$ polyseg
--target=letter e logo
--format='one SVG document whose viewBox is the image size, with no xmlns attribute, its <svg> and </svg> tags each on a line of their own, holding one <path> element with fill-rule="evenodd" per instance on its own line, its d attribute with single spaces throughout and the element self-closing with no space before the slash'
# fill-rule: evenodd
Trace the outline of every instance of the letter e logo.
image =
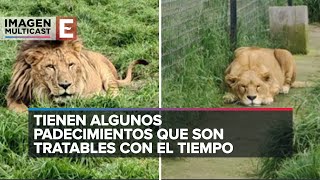
<svg viewBox="0 0 320 180">
<path fill-rule="evenodd" d="M 75 17 L 56 17 L 56 40 L 76 40 L 77 38 L 77 22 Z"/>
</svg>

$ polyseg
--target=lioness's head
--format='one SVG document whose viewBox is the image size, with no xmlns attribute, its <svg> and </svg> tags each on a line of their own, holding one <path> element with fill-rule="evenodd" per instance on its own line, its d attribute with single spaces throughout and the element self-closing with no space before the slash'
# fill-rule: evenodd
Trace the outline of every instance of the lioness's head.
<svg viewBox="0 0 320 180">
<path fill-rule="evenodd" d="M 81 48 L 81 43 L 77 41 L 66 41 L 59 44 L 43 46 L 37 46 L 29 49 L 23 52 L 23 57 L 31 69 L 30 74 L 31 78 L 33 82 L 33 90 L 32 94 L 36 97 L 40 99 L 51 99 L 55 102 L 59 103 L 63 102 L 73 96 L 81 94 L 84 88 L 85 72 L 84 72 L 80 54 Z"/>
<path fill-rule="evenodd" d="M 228 74 L 226 76 L 225 80 L 230 89 L 231 89 L 232 93 L 236 95 L 242 104 L 247 105 L 254 105 L 269 104 L 273 102 L 273 97 L 270 93 L 270 88 L 269 83 L 271 80 L 270 74 L 268 72 L 262 73 L 257 72 L 252 70 L 248 70 L 236 76 Z"/>
</svg>

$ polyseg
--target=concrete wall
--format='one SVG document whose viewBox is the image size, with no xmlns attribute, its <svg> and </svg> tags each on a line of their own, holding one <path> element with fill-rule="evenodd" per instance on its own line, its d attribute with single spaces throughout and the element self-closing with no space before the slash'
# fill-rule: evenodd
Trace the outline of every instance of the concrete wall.
<svg viewBox="0 0 320 180">
<path fill-rule="evenodd" d="M 308 37 L 307 33 L 308 21 L 308 10 L 307 6 L 288 6 L 284 7 L 270 7 L 269 10 L 270 29 L 272 38 L 276 41 L 280 43 L 279 46 L 287 49 L 293 53 L 298 54 L 307 54 L 307 45 Z"/>
</svg>

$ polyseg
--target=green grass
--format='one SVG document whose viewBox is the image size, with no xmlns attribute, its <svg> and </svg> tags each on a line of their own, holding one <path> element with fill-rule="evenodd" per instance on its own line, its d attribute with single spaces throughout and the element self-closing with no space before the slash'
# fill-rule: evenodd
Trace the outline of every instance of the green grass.
<svg viewBox="0 0 320 180">
<path fill-rule="evenodd" d="M 199 55 L 191 55 L 186 58 L 184 65 L 186 67 L 180 67 L 177 72 L 180 74 L 173 73 L 171 77 L 162 81 L 162 94 L 163 107 L 216 107 L 220 105 L 222 101 L 221 96 L 221 89 L 215 84 L 222 81 L 221 76 L 208 76 L 209 73 L 213 73 L 208 69 L 204 69 L 203 66 L 209 66 L 215 62 L 211 60 L 208 64 L 206 57 Z"/>
<path fill-rule="evenodd" d="M 109 57 L 119 71 L 119 75 L 124 75 L 128 65 L 132 61 L 139 58 L 147 59 L 150 63 L 147 67 L 137 66 L 134 72 L 134 81 L 139 81 L 138 85 L 122 89 L 119 97 L 98 96 L 90 99 L 75 99 L 64 106 L 69 107 L 122 107 L 126 108 L 135 107 L 158 107 L 158 0 L 139 0 L 135 1 L 127 0 L 118 1 L 114 0 L 72 0 L 68 1 L 46 0 L 37 1 L 31 0 L 25 1 L 13 0 L 0 0 L 0 16 L 76 16 L 78 21 L 78 33 L 86 48 L 103 54 Z M 27 116 L 14 113 L 6 109 L 5 95 L 11 76 L 13 63 L 15 59 L 18 41 L 0 41 L 0 178 L 31 179 L 64 179 L 119 178 L 154 179 L 158 178 L 158 158 L 81 158 L 77 159 L 67 158 L 29 158 L 27 154 L 28 149 L 27 144 Z M 31 107 L 56 107 L 56 105 L 36 102 Z"/>
<path fill-rule="evenodd" d="M 213 0 L 205 4 L 203 11 L 205 12 L 200 16 L 201 20 L 195 24 L 194 23 L 199 19 L 188 21 L 183 25 L 177 26 L 169 20 L 165 21 L 168 23 L 163 25 L 164 29 L 163 34 L 173 33 L 177 35 L 186 33 L 189 30 L 195 26 L 199 28 L 199 34 L 187 33 L 181 40 L 177 39 L 167 44 L 176 44 L 177 47 L 172 48 L 182 48 L 185 53 L 163 57 L 162 64 L 171 64 L 167 62 L 173 59 L 173 65 L 166 67 L 162 71 L 162 107 L 216 107 L 221 105 L 222 101 L 221 95 L 223 92 L 223 74 L 224 70 L 231 59 L 232 52 L 230 52 L 228 33 L 224 28 L 227 9 L 225 9 L 226 1 Z M 185 17 L 194 18 L 194 15 L 189 13 L 187 11 L 173 16 L 175 17 L 180 15 L 181 21 L 187 21 Z M 182 46 L 185 42 L 191 41 L 200 37 L 201 40 L 192 44 L 190 47 L 186 46 Z M 162 48 L 166 50 L 170 48 L 166 47 Z"/>
<path fill-rule="evenodd" d="M 270 158 L 262 159 L 257 173 L 259 177 L 264 178 L 292 179 L 319 179 L 320 177 L 319 168 L 320 170 L 319 156 L 320 150 L 319 146 L 320 138 L 320 121 L 319 117 L 320 105 L 320 97 L 319 92 L 320 88 L 320 84 L 309 90 L 305 93 L 305 97 L 296 100 L 295 113 L 294 129 L 293 150 L 293 157 L 277 158 Z"/>
<path fill-rule="evenodd" d="M 316 147 L 307 152 L 302 152 L 296 155 L 292 158 L 288 160 L 283 163 L 281 169 L 277 171 L 277 175 L 279 179 L 319 179 L 320 177 L 320 170 L 319 172 L 320 166 L 320 147 Z"/>
<path fill-rule="evenodd" d="M 28 122 L 27 115 L 16 114 L 6 110 L 2 109 L 0 111 L 0 119 L 2 120 L 0 124 L 0 178 L 9 179 L 7 178 L 22 179 L 45 179 L 49 178 L 54 179 L 88 179 L 95 178 L 99 179 L 124 178 L 138 179 L 141 178 L 154 179 L 158 178 L 158 158 L 72 158 L 29 158 L 27 154 L 28 133 L 27 128 Z"/>
</svg>

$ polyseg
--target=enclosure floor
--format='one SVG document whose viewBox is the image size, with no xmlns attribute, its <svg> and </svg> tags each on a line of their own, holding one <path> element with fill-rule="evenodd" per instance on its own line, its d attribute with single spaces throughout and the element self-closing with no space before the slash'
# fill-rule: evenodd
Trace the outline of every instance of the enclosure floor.
<svg viewBox="0 0 320 180">
<path fill-rule="evenodd" d="M 250 178 L 254 178 L 253 174 L 257 167 L 258 158 L 178 158 L 174 159 L 162 159 L 162 178 L 167 179 L 172 179 L 170 178 L 179 179 L 179 178 L 186 179 L 215 178 L 217 179 L 224 178 L 228 179 L 235 178 L 239 179 Z M 295 55 L 295 58 L 297 66 L 297 81 L 305 81 L 314 79 L 320 76 L 320 25 L 309 25 L 309 39 L 308 48 L 309 52 L 308 55 Z M 304 87 L 300 89 L 291 89 L 289 94 L 285 95 L 280 95 L 276 97 L 275 101 L 272 105 L 272 107 L 294 107 L 294 98 L 303 98 L 306 90 Z M 225 107 L 238 107 L 238 105 L 228 105 Z"/>
</svg>

